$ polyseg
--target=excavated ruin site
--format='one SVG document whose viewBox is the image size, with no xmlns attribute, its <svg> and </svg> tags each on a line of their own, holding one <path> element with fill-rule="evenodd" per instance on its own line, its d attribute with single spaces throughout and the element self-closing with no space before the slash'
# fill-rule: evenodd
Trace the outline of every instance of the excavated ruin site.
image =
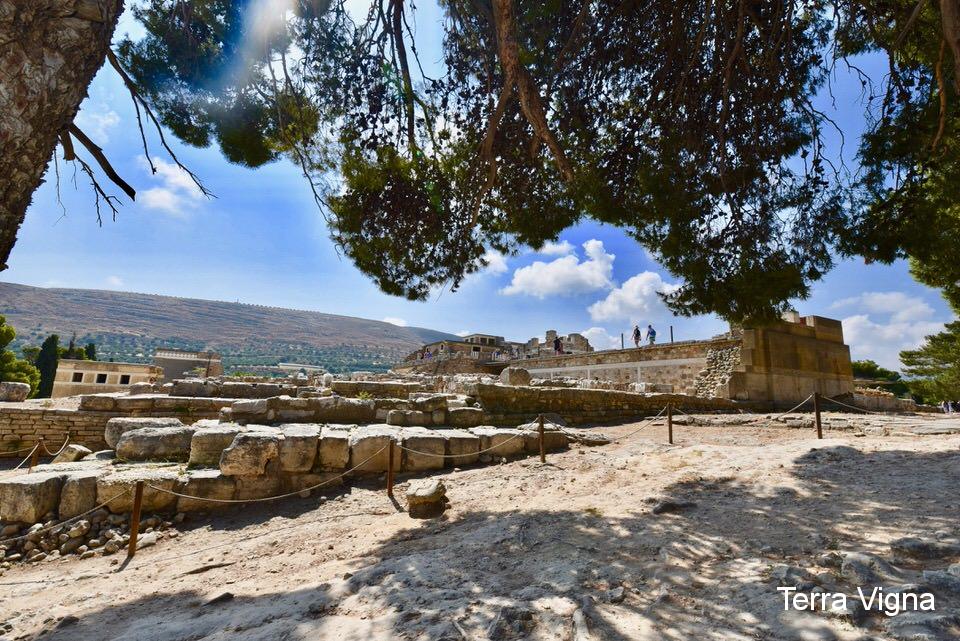
<svg viewBox="0 0 960 641">
<path fill-rule="evenodd" d="M 960 420 L 920 410 L 882 413 L 862 407 L 860 395 L 820 399 L 820 439 L 812 397 L 786 410 L 729 398 L 595 389 L 595 383 L 536 379 L 514 366 L 500 374 L 375 376 L 272 383 L 200 378 L 72 399 L 0 404 L 0 428 L 10 464 L 0 475 L 1 639 L 137 640 L 478 639 L 951 639 L 960 634 L 960 531 L 953 491 L 960 474 Z M 932 592 L 937 610 L 893 615 L 855 602 L 813 611 L 784 610 L 781 588 L 852 595 L 869 584 L 896 596 Z"/>
</svg>

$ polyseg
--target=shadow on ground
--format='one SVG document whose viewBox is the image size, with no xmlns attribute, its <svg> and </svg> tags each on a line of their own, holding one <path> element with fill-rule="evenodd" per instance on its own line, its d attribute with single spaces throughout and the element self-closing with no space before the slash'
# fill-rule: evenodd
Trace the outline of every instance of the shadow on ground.
<svg viewBox="0 0 960 641">
<path fill-rule="evenodd" d="M 530 510 L 503 512 L 463 512 L 447 520 L 413 522 L 368 553 L 351 575 L 316 586 L 289 585 L 289 590 L 206 603 L 230 570 L 211 571 L 211 591 L 203 594 L 159 585 L 157 594 L 69 619 L 37 637 L 52 640 L 295 640 L 428 639 L 433 640 L 570 639 L 574 610 L 582 611 L 595 640 L 615 641 L 641 639 L 851 639 L 883 634 L 884 620 L 872 616 L 860 630 L 818 614 L 785 613 L 770 570 L 777 563 L 801 564 L 832 548 L 888 554 L 887 539 L 955 528 L 960 452 L 917 453 L 905 451 L 865 452 L 839 445 L 813 450 L 793 461 L 786 484 L 761 488 L 731 479 L 691 478 L 668 488 L 670 498 L 696 504 L 673 513 L 653 515 L 650 504 L 632 500 L 627 489 L 616 513 L 538 509 L 535 489 L 529 495 Z M 957 611 L 953 597 L 938 594 L 938 611 Z M 214 527 L 240 527 L 237 514 Z"/>
</svg>

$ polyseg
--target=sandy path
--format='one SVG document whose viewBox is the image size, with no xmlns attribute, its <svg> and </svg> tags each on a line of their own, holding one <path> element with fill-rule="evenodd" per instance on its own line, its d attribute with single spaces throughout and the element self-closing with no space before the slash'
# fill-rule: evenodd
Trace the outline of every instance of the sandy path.
<svg viewBox="0 0 960 641">
<path fill-rule="evenodd" d="M 7 639 L 211 641 L 215 640 L 412 639 L 572 639 L 574 611 L 582 612 L 593 639 L 856 639 L 897 635 L 883 615 L 871 616 L 860 626 L 819 613 L 785 612 L 770 571 L 783 562 L 838 581 L 837 571 L 817 566 L 815 560 L 828 549 L 890 556 L 888 542 L 904 535 L 956 536 L 960 479 L 960 435 L 856 437 L 851 432 L 832 432 L 820 442 L 808 430 L 721 426 L 677 426 L 675 446 L 666 445 L 666 428 L 659 423 L 618 444 L 549 455 L 546 467 L 533 459 L 442 474 L 452 505 L 442 520 L 414 521 L 393 507 L 377 479 L 320 503 L 317 497 L 239 508 L 186 522 L 180 537 L 140 551 L 125 568 L 119 555 L 85 560 L 63 559 L 10 569 L 0 579 L 0 610 Z M 675 513 L 652 515 L 650 506 L 663 496 L 696 504 Z M 957 598 L 938 594 L 937 612 L 956 612 Z M 907 581 L 924 568 L 942 568 L 948 561 L 902 568 Z M 613 436 L 630 433 L 636 426 L 626 425 L 601 430 Z M 956 629 L 940 628 L 935 633 L 949 639 Z"/>
</svg>

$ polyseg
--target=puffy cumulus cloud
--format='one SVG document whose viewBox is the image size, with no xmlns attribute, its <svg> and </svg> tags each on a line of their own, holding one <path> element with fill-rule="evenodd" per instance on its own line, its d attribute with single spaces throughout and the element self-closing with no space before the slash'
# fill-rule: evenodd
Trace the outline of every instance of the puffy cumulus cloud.
<svg viewBox="0 0 960 641">
<path fill-rule="evenodd" d="M 657 272 L 645 271 L 632 277 L 613 290 L 603 299 L 596 302 L 588 307 L 591 318 L 596 321 L 622 320 L 641 321 L 663 313 L 665 308 L 659 296 L 660 293 L 669 293 L 677 290 L 681 285 L 666 283 Z"/>
<path fill-rule="evenodd" d="M 575 249 L 574 245 L 568 241 L 564 240 L 558 242 L 548 242 L 535 252 L 542 255 L 557 256 L 563 256 L 573 253 Z"/>
<path fill-rule="evenodd" d="M 604 327 L 589 327 L 591 328 L 579 332 L 587 338 L 591 345 L 595 350 L 614 349 L 619 349 L 621 346 L 621 339 L 620 335 L 611 335 Z"/>
<path fill-rule="evenodd" d="M 854 309 L 865 312 L 890 316 L 891 321 L 900 322 L 905 322 L 928 319 L 935 314 L 934 309 L 921 298 L 896 291 L 887 292 L 867 292 L 857 296 L 841 299 L 831 304 L 831 309 Z"/>
<path fill-rule="evenodd" d="M 408 326 L 408 322 L 404 319 L 396 317 L 388 317 L 383 317 L 382 321 L 388 323 L 395 325 L 395 326 L 404 327 Z"/>
<path fill-rule="evenodd" d="M 189 211 L 193 210 L 203 198 L 203 194 L 188 173 L 173 163 L 165 161 L 161 158 L 154 157 L 152 162 L 156 170 L 155 178 L 160 181 L 160 185 L 138 192 L 138 202 L 147 208 L 163 212 L 175 217 L 185 217 Z M 150 167 L 145 158 L 141 156 L 140 161 L 144 167 Z"/>
<path fill-rule="evenodd" d="M 75 118 L 76 125 L 93 140 L 101 145 L 109 142 L 110 132 L 120 123 L 120 117 L 115 111 L 104 105 L 94 108 L 82 108 Z"/>
<path fill-rule="evenodd" d="M 582 244 L 586 259 L 582 261 L 574 254 L 561 257 L 549 262 L 538 261 L 514 271 L 511 283 L 500 291 L 506 295 L 528 295 L 543 299 L 549 296 L 582 294 L 613 287 L 612 268 L 615 255 L 606 252 L 601 240 L 591 239 Z"/>
<path fill-rule="evenodd" d="M 845 342 L 851 347 L 851 357 L 856 360 L 870 359 L 889 369 L 899 369 L 902 365 L 899 358 L 899 351 L 916 348 L 921 344 L 926 336 L 943 331 L 944 323 L 933 320 L 917 320 L 907 321 L 890 319 L 886 322 L 877 322 L 867 314 L 858 314 L 842 319 Z"/>
<path fill-rule="evenodd" d="M 488 250 L 483 254 L 482 258 L 486 265 L 483 271 L 493 274 L 498 274 L 505 273 L 508 269 L 506 258 L 503 254 L 493 250 Z"/>
</svg>

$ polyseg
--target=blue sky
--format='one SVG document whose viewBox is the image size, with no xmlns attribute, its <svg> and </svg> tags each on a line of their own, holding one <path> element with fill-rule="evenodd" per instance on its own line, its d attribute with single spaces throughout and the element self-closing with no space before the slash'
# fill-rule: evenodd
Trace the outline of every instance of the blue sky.
<svg viewBox="0 0 960 641">
<path fill-rule="evenodd" d="M 726 324 L 715 317 L 672 318 L 655 293 L 678 282 L 616 228 L 586 223 L 565 231 L 547 253 L 526 252 L 514 257 L 494 256 L 489 269 L 471 277 L 457 292 L 444 291 L 422 303 L 384 295 L 345 258 L 338 255 L 307 185 L 293 165 L 285 160 L 254 170 L 229 164 L 216 149 L 199 150 L 174 143 L 177 154 L 218 197 L 205 200 L 151 138 L 151 149 L 161 171 L 152 176 L 145 162 L 130 98 L 111 69 L 103 69 L 94 81 L 78 118 L 79 126 L 106 150 L 114 165 L 139 193 L 136 204 L 125 200 L 116 219 L 97 227 L 92 194 L 85 176 L 60 161 L 60 206 L 52 164 L 29 210 L 7 270 L 0 279 L 29 285 L 110 289 L 272 305 L 378 319 L 454 332 L 486 332 L 524 341 L 549 329 L 586 332 L 596 347 L 618 346 L 620 331 L 628 334 L 633 324 L 653 322 L 663 340 L 673 324 L 676 339 L 705 338 L 726 330 Z M 954 318 L 937 292 L 913 282 L 904 263 L 886 266 L 845 261 L 814 287 L 810 299 L 795 303 L 799 312 L 841 318 L 854 358 L 872 358 L 889 367 L 898 367 L 897 352 L 913 346 Z M 841 75 L 834 82 L 835 109 L 825 96 L 822 105 L 847 133 L 847 157 L 862 115 L 858 84 Z M 423 34 L 438 33 L 434 6 L 418 16 L 418 28 Z M 423 47 L 426 56 L 436 58 L 436 40 Z M 125 16 L 120 33 L 137 27 Z"/>
</svg>

